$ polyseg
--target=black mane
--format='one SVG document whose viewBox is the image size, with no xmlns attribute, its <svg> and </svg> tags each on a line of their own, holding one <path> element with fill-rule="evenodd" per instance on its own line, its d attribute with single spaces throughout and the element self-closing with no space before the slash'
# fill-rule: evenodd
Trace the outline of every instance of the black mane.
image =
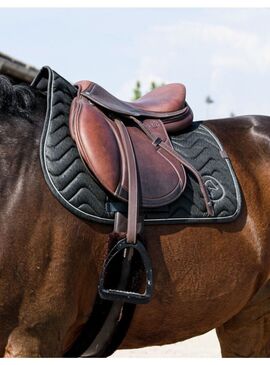
<svg viewBox="0 0 270 365">
<path fill-rule="evenodd" d="M 34 109 L 36 102 L 35 94 L 35 90 L 30 86 L 22 84 L 13 85 L 11 81 L 5 76 L 0 75 L 0 111 L 11 114 L 20 116 L 29 117 L 29 113 Z"/>
</svg>

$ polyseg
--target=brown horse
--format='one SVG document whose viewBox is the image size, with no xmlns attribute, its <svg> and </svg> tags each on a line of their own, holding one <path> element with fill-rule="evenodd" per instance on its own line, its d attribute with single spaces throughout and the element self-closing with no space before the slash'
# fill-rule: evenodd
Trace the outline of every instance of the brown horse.
<svg viewBox="0 0 270 365">
<path fill-rule="evenodd" d="M 233 223 L 219 224 L 146 226 L 145 232 L 152 261 L 155 278 L 154 296 L 149 304 L 138 305 L 130 328 L 121 348 L 127 349 L 172 343 L 200 335 L 216 327 L 223 356 L 270 356 L 270 224 L 270 118 L 261 116 L 246 116 L 205 122 L 207 127 L 216 133 L 229 156 L 242 188 L 243 207 L 240 215 Z M 47 357 L 62 356 L 76 338 L 92 310 L 106 247 L 107 237 L 112 227 L 86 222 L 71 214 L 53 197 L 44 180 L 39 161 L 39 144 L 46 108 L 45 96 L 26 87 L 12 87 L 8 80 L 1 79 L 0 94 L 0 157 L 1 191 L 0 300 L 0 354 L 6 357 Z"/>
</svg>

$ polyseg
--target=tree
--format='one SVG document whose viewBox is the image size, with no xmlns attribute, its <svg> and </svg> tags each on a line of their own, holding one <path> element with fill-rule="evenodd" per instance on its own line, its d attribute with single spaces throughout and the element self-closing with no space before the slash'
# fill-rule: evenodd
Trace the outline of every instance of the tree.
<svg viewBox="0 0 270 365">
<path fill-rule="evenodd" d="M 142 95 L 141 87 L 141 83 L 140 81 L 136 81 L 136 84 L 134 89 L 133 90 L 133 95 L 132 100 L 136 100 L 140 98 Z M 154 81 L 153 80 L 150 84 L 149 92 L 160 86 L 163 86 L 164 84 L 165 83 L 161 83 L 159 84 Z"/>
<path fill-rule="evenodd" d="M 136 100 L 140 98 L 142 95 L 141 89 L 141 85 L 140 81 L 137 81 L 134 89 L 133 90 L 133 95 L 132 100 Z"/>
<path fill-rule="evenodd" d="M 209 104 L 213 104 L 214 102 L 214 100 L 208 95 L 205 100 L 206 103 Z"/>
<path fill-rule="evenodd" d="M 210 118 L 209 117 L 209 109 L 210 105 L 214 103 L 214 100 L 208 95 L 205 100 L 205 101 L 207 105 L 206 112 L 206 119 Z"/>
</svg>

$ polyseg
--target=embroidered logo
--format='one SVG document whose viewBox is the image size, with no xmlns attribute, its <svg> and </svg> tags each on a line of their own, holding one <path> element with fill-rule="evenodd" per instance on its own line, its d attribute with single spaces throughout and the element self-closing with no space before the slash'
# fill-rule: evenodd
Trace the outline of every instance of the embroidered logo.
<svg viewBox="0 0 270 365">
<path fill-rule="evenodd" d="M 204 176 L 203 181 L 204 179 L 205 186 L 206 186 L 212 201 L 217 201 L 223 199 L 225 195 L 225 190 L 221 183 L 215 178 L 211 176 Z"/>
</svg>

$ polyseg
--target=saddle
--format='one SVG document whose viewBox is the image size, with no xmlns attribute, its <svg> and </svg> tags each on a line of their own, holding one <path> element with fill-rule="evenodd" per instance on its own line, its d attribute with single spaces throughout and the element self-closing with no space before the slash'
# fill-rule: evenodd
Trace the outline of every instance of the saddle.
<svg viewBox="0 0 270 365">
<path fill-rule="evenodd" d="M 198 181 L 209 217 L 214 215 L 212 204 L 207 190 L 198 171 L 174 150 L 170 140 L 170 135 L 179 133 L 190 126 L 193 120 L 193 113 L 186 101 L 186 91 L 184 85 L 175 83 L 159 87 L 150 92 L 133 102 L 126 102 L 118 99 L 94 82 L 88 81 L 81 81 L 76 84 L 78 92 L 72 102 L 69 119 L 70 133 L 76 144 L 79 152 L 89 171 L 109 193 L 118 199 L 128 204 L 127 214 L 118 212 L 115 215 L 114 234 L 118 234 L 119 238 L 106 259 L 103 272 L 100 279 L 99 290 L 100 295 L 103 299 L 116 300 L 123 300 L 133 303 L 144 303 L 150 300 L 152 293 L 152 270 L 151 261 L 142 240 L 143 226 L 143 212 L 145 208 L 149 209 L 161 207 L 175 201 L 184 191 L 186 184 L 186 168 L 190 171 Z M 104 283 L 109 264 L 120 252 L 127 263 L 126 272 L 130 272 L 130 263 L 135 251 L 140 255 L 145 270 L 146 284 L 144 293 L 135 292 L 126 290 L 124 284 L 115 289 L 106 287 Z"/>
</svg>

